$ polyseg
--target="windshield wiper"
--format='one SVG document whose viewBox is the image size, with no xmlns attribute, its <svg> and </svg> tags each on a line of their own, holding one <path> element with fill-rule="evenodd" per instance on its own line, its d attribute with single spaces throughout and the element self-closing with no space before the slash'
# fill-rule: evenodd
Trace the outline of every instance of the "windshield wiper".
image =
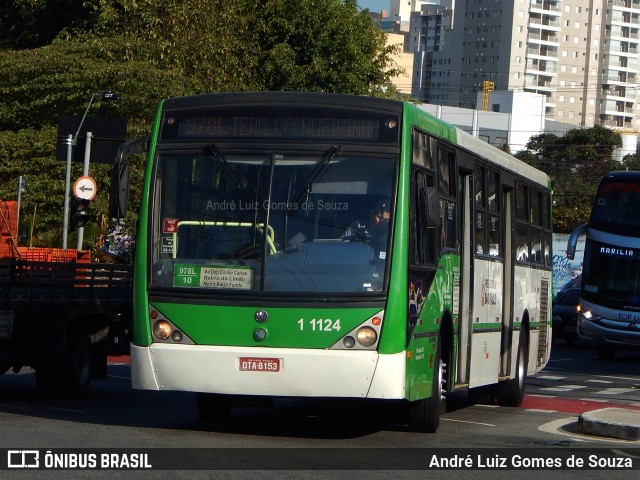
<svg viewBox="0 0 640 480">
<path fill-rule="evenodd" d="M 311 174 L 309 178 L 305 183 L 303 188 L 295 198 L 294 200 L 287 209 L 286 214 L 291 215 L 297 211 L 297 206 L 302 199 L 310 190 L 312 184 L 319 176 L 325 168 L 335 157 L 337 153 L 341 151 L 342 147 L 341 145 L 332 145 L 324 154 L 322 159 Z"/>
<path fill-rule="evenodd" d="M 233 183 L 236 188 L 241 191 L 247 200 L 253 200 L 249 194 L 246 189 L 241 183 L 238 179 L 233 170 L 226 159 L 220 151 L 216 144 L 209 144 L 202 147 L 205 154 L 213 157 L 218 160 Z"/>
</svg>

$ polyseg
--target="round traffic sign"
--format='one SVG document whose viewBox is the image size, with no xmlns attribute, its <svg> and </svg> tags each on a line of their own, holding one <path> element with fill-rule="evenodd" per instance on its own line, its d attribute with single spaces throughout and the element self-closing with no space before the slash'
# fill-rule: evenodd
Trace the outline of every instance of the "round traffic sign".
<svg viewBox="0 0 640 480">
<path fill-rule="evenodd" d="M 87 200 L 91 200 L 95 197 L 97 190 L 97 186 L 95 181 L 92 177 L 88 176 L 80 176 L 75 182 L 73 188 L 74 195 L 79 198 Z"/>
</svg>

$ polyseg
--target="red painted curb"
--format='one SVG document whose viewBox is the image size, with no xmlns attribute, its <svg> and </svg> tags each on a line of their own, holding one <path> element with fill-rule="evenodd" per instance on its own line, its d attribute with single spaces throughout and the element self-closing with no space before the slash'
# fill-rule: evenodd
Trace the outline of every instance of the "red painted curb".
<svg viewBox="0 0 640 480">
<path fill-rule="evenodd" d="M 131 361 L 130 356 L 128 355 L 123 355 L 121 356 L 108 356 L 107 359 L 109 364 L 123 364 L 130 365 Z"/>
<path fill-rule="evenodd" d="M 567 413 L 581 414 L 587 412 L 603 408 L 620 408 L 639 411 L 640 406 L 608 402 L 592 401 L 588 400 L 551 397 L 525 396 L 520 408 L 527 409 L 536 409 L 557 411 Z"/>
</svg>

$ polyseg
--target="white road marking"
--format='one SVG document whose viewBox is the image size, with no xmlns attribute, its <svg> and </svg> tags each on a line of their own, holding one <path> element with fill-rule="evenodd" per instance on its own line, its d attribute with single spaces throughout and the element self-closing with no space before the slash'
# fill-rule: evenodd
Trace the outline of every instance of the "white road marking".
<svg viewBox="0 0 640 480">
<path fill-rule="evenodd" d="M 555 380 L 561 380 L 567 378 L 564 376 L 544 375 L 536 375 L 535 377 L 536 379 Z"/>
<path fill-rule="evenodd" d="M 462 423 L 479 425 L 486 426 L 494 427 L 497 425 L 485 423 L 480 422 L 476 422 L 459 420 L 454 419 L 444 418 L 441 417 L 441 420 L 449 421 L 458 423 Z"/>
<path fill-rule="evenodd" d="M 559 385 L 561 386 L 553 387 L 545 387 L 537 390 L 544 391 L 567 392 L 569 391 L 587 388 L 587 386 L 581 385 Z"/>
<path fill-rule="evenodd" d="M 621 388 L 610 388 L 596 392 L 596 394 L 609 395 L 617 395 L 632 392 L 636 392 L 640 393 L 637 389 Z"/>
</svg>

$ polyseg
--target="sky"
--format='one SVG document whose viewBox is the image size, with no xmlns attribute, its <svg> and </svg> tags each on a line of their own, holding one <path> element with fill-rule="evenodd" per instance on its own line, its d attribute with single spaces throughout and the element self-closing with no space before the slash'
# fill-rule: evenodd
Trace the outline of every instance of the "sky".
<svg viewBox="0 0 640 480">
<path fill-rule="evenodd" d="M 385 10 L 389 11 L 389 4 L 390 4 L 389 0 L 358 0 L 358 5 L 363 8 L 367 8 L 373 12 L 380 12 L 381 10 Z"/>
</svg>

